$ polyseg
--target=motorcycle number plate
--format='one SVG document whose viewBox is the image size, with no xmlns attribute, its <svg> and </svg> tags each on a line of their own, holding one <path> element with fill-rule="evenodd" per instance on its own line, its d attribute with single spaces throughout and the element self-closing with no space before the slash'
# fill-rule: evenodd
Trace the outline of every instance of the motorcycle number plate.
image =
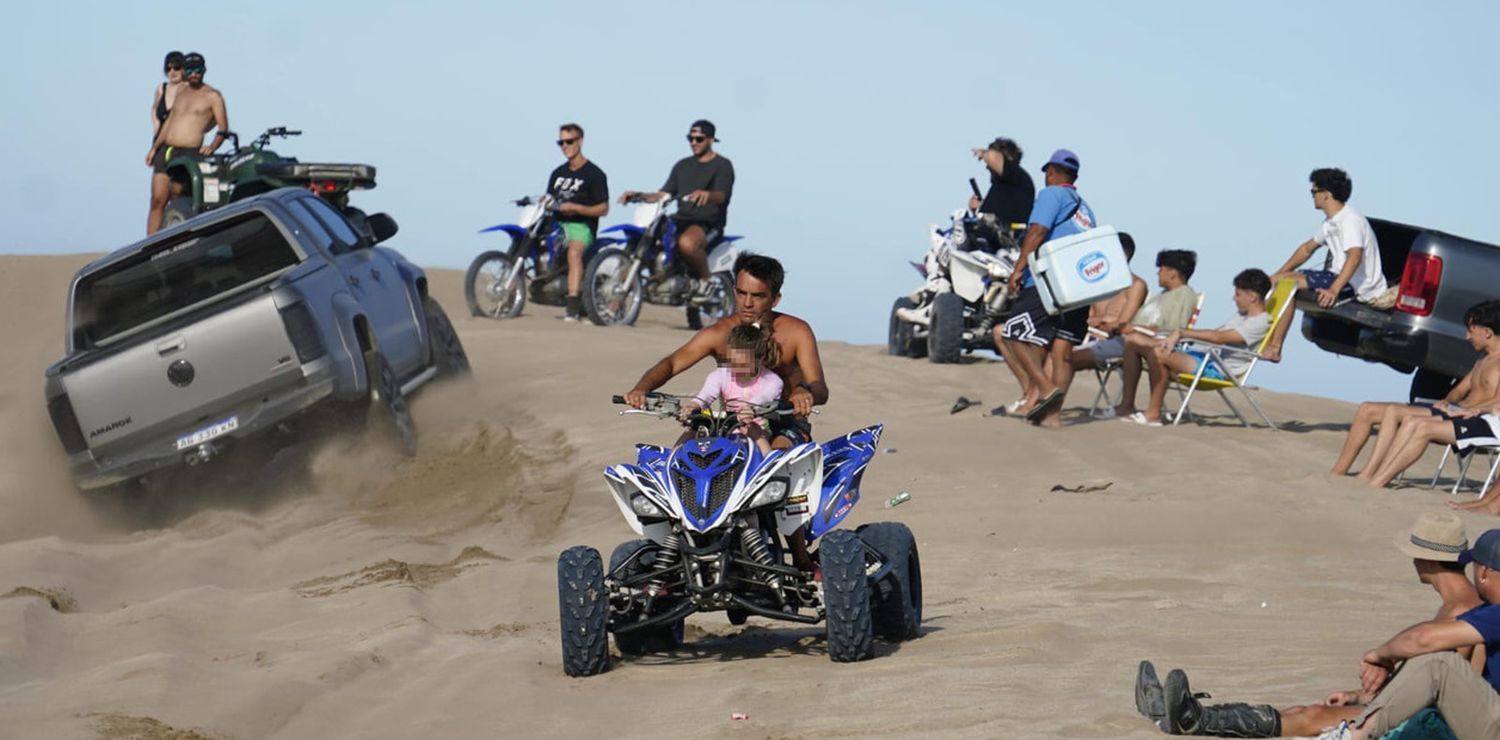
<svg viewBox="0 0 1500 740">
<path fill-rule="evenodd" d="M 238 421 L 237 416 L 232 416 L 177 439 L 175 444 L 177 451 L 193 447 L 238 429 Z"/>
<path fill-rule="evenodd" d="M 220 199 L 220 182 L 218 178 L 203 178 L 203 200 L 207 203 L 217 203 Z"/>
</svg>

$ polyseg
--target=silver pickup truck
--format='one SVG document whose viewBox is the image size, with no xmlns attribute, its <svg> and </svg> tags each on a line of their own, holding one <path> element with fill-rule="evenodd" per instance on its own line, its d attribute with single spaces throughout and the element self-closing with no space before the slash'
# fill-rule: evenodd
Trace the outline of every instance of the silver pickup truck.
<svg viewBox="0 0 1500 740">
<path fill-rule="evenodd" d="M 1463 317 L 1468 309 L 1481 301 L 1500 298 L 1500 247 L 1422 227 L 1372 218 L 1371 224 L 1379 244 L 1383 269 L 1389 285 L 1400 285 L 1393 310 L 1379 310 L 1352 300 L 1326 309 L 1319 306 L 1312 291 L 1298 291 L 1297 308 L 1305 312 L 1302 327 L 1304 337 L 1325 351 L 1383 363 L 1402 373 L 1413 373 L 1410 399 L 1441 399 L 1458 379 L 1469 371 L 1479 356 L 1467 341 Z"/>
<path fill-rule="evenodd" d="M 241 201 L 192 219 L 86 265 L 74 276 L 68 295 L 66 356 L 45 371 L 45 393 L 49 412 L 78 487 L 87 490 L 135 480 L 173 467 L 204 463 L 247 439 L 311 416 L 310 410 L 376 412 L 408 455 L 415 451 L 415 428 L 405 401 L 408 393 L 439 374 L 467 372 L 468 360 L 450 322 L 429 292 L 425 273 L 392 249 L 376 246 L 396 233 L 396 222 L 384 214 L 372 215 L 359 231 L 337 210 L 305 189 L 285 188 Z"/>
</svg>

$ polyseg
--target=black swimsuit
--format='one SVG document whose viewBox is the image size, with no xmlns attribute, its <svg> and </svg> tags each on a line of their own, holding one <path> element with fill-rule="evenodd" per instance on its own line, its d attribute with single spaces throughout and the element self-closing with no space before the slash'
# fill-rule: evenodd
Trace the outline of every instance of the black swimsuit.
<svg viewBox="0 0 1500 740">
<path fill-rule="evenodd" d="M 163 82 L 161 86 L 161 90 L 156 109 L 156 116 L 159 122 L 164 123 L 169 115 L 169 111 L 166 100 L 167 87 L 168 83 Z"/>
</svg>

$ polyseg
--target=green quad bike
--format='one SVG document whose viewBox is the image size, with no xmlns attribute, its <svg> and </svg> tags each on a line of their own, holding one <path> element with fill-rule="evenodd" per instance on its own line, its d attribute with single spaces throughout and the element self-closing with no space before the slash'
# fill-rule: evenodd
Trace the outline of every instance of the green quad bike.
<svg viewBox="0 0 1500 740">
<path fill-rule="evenodd" d="M 232 132 L 223 132 L 233 147 L 228 153 L 204 156 L 193 153 L 173 157 L 166 166 L 173 194 L 165 209 L 163 229 L 225 204 L 287 186 L 307 188 L 345 213 L 357 228 L 365 229 L 363 213 L 348 206 L 349 191 L 375 188 L 376 167 L 360 164 L 304 163 L 294 158 L 283 157 L 267 148 L 273 137 L 284 138 L 301 135 L 300 131 L 276 127 L 266 130 L 246 148 L 241 148 L 238 135 Z"/>
</svg>

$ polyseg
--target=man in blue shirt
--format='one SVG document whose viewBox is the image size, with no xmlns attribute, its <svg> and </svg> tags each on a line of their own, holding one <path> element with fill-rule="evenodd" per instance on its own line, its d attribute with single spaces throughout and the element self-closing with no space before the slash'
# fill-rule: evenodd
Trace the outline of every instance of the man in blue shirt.
<svg viewBox="0 0 1500 740">
<path fill-rule="evenodd" d="M 1061 426 L 1060 414 L 1066 391 L 1063 376 L 1070 363 L 1072 346 L 1081 342 L 1087 337 L 1087 306 L 1052 316 L 1046 312 L 1028 266 L 1032 255 L 1044 242 L 1077 234 L 1095 227 L 1097 221 L 1092 210 L 1076 191 L 1074 184 L 1078 176 L 1079 162 L 1077 155 L 1066 149 L 1058 149 L 1043 167 L 1045 188 L 1037 195 L 1030 216 L 1020 255 L 1008 284 L 1011 295 L 1017 295 L 1010 317 L 998 332 L 1002 353 L 1008 362 L 1014 362 L 1027 379 L 1026 397 L 1034 400 L 1024 414 L 1027 421 L 1051 427 Z M 1044 363 L 1050 353 L 1053 375 L 1044 371 Z"/>
<path fill-rule="evenodd" d="M 1430 706 L 1435 707 L 1458 739 L 1500 737 L 1500 528 L 1483 533 L 1464 555 L 1472 564 L 1472 578 L 1484 604 L 1459 615 L 1456 619 L 1427 621 L 1410 627 L 1362 657 L 1361 682 L 1367 691 L 1386 685 L 1354 722 L 1323 734 L 1333 740 L 1380 738 L 1395 726 Z M 1487 661 L 1482 675 L 1476 673 L 1453 649 L 1481 644 L 1486 646 Z M 1404 660 L 1398 672 L 1395 667 Z"/>
</svg>

